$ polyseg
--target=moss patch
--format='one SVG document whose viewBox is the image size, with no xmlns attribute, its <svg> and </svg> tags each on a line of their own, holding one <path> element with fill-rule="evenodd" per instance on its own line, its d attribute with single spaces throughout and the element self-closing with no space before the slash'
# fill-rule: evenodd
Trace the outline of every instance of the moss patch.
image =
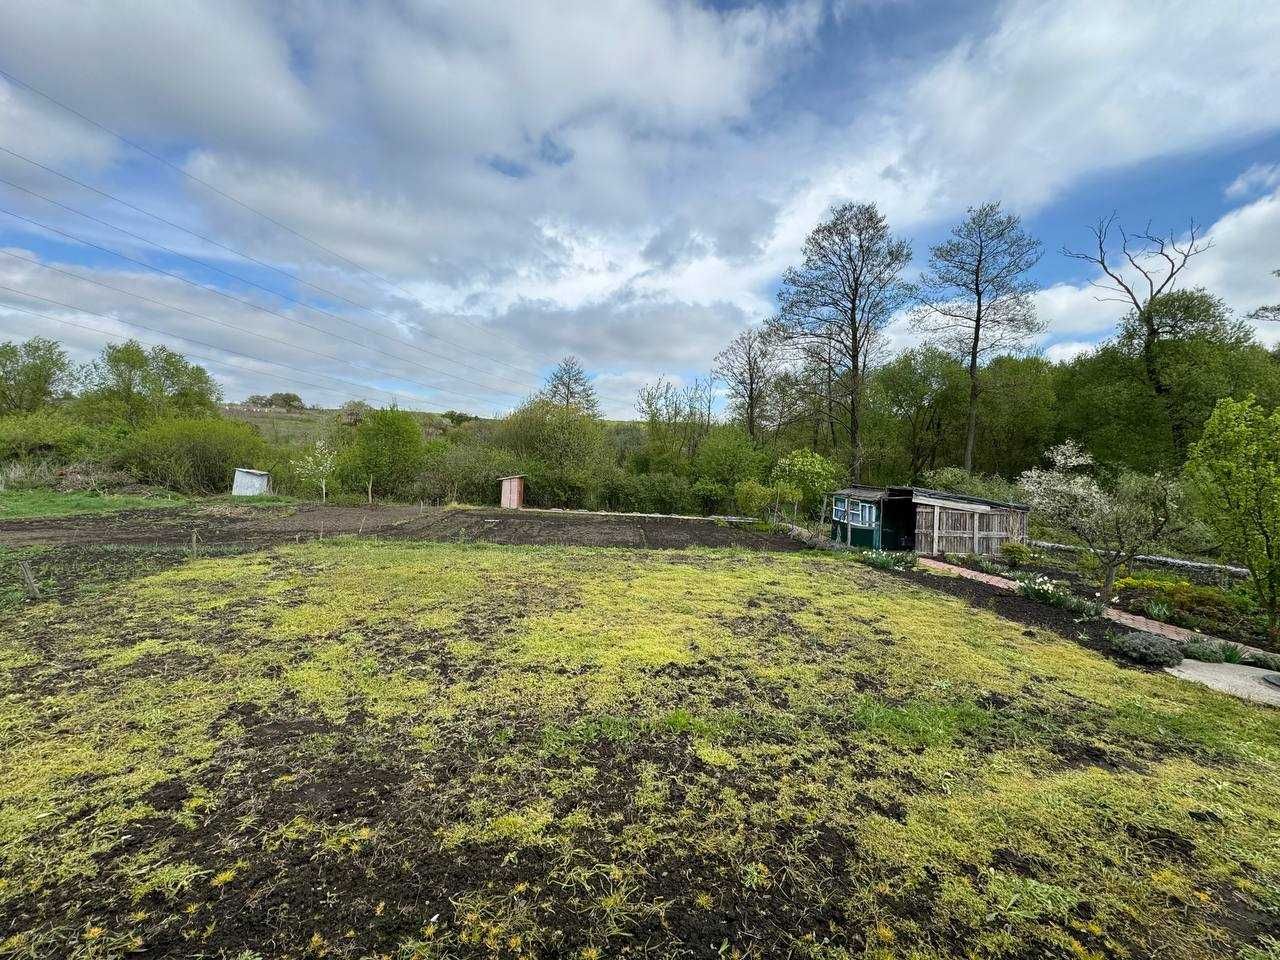
<svg viewBox="0 0 1280 960">
<path fill-rule="evenodd" d="M 462 957 L 660 956 L 945 957 L 1227 957 L 1267 934 L 1280 881 L 1280 726 L 1275 715 L 1159 674 L 1124 669 L 1073 643 L 833 556 L 375 543 L 350 539 L 185 562 L 114 588 L 10 610 L 0 627 L 0 957 L 191 955 Z"/>
</svg>

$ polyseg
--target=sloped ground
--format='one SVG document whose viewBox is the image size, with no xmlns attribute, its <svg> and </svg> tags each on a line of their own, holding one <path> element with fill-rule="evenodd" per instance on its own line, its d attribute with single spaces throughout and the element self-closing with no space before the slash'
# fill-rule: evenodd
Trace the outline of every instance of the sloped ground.
<svg viewBox="0 0 1280 960">
<path fill-rule="evenodd" d="M 45 957 L 823 957 L 1231 957 L 1273 930 L 1280 892 L 1280 729 L 1273 714 L 1157 673 L 1123 669 L 1070 641 L 830 555 L 691 550 L 654 551 L 336 540 L 187 562 L 107 592 L 35 605 L 0 617 L 0 954 Z"/>
<path fill-rule="evenodd" d="M 740 524 L 686 518 L 559 511 L 512 511 L 489 508 L 440 508 L 385 504 L 372 507 L 307 504 L 285 507 L 263 507 L 218 503 L 174 508 L 0 521 L 0 546 L 187 544 L 195 532 L 198 543 L 259 545 L 286 543 L 344 534 L 362 534 L 397 538 L 520 544 L 675 548 L 694 546 L 736 546 L 773 550 L 799 550 L 800 546 L 783 534 L 759 532 Z"/>
</svg>

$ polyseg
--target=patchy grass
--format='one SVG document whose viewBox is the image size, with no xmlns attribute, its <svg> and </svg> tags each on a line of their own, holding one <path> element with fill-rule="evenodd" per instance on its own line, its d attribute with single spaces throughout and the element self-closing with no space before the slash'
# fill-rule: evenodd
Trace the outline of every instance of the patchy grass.
<svg viewBox="0 0 1280 960">
<path fill-rule="evenodd" d="M 454 957 L 779 956 L 814 957 L 1222 957 L 1265 946 L 1280 881 L 1280 726 L 1274 714 L 1157 673 L 1124 669 L 1056 635 L 1031 630 L 837 556 L 373 543 L 347 540 L 186 562 L 115 588 L 9 611 L 0 629 L 0 956 L 99 958 L 122 956 Z"/>
<path fill-rule="evenodd" d="M 145 496 L 120 494 L 102 494 L 84 491 L 64 493 L 46 489 L 0 490 L 0 520 L 39 517 L 55 517 L 136 509 L 179 506 L 187 502 L 176 495 Z"/>
</svg>

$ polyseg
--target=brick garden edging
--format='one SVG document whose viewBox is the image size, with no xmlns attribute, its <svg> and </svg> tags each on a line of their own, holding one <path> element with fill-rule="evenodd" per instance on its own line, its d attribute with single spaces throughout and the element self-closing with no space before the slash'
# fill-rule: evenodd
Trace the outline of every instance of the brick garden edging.
<svg viewBox="0 0 1280 960">
<path fill-rule="evenodd" d="M 1192 641 L 1227 642 L 1213 636 L 1179 627 L 1111 607 L 1104 607 L 1103 616 L 1118 624 L 1129 628 L 1162 636 L 1180 643 Z M 928 557 L 920 557 L 917 562 L 920 566 L 940 572 L 956 575 L 1002 589 L 1016 592 L 1019 582 L 1008 578 L 988 574 Z M 1235 643 L 1247 653 L 1270 655 L 1265 651 L 1245 644 Z"/>
</svg>

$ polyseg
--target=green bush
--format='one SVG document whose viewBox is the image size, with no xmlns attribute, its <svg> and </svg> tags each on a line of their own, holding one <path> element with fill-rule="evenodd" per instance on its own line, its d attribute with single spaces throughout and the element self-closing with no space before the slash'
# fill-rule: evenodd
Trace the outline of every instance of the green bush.
<svg viewBox="0 0 1280 960">
<path fill-rule="evenodd" d="M 110 433 L 98 432 L 83 424 L 53 410 L 43 410 L 32 413 L 0 417 L 0 461 L 36 459 L 51 459 L 63 464 L 87 458 L 110 438 Z"/>
<path fill-rule="evenodd" d="M 1185 642 L 1182 646 L 1182 651 L 1185 657 L 1207 663 L 1224 663 L 1226 658 L 1222 644 L 1205 639 L 1198 639 Z"/>
<path fill-rule="evenodd" d="M 815 516 L 819 510 L 824 496 L 837 488 L 841 482 L 842 471 L 835 463 L 815 452 L 805 449 L 798 449 L 779 460 L 772 471 L 771 480 L 774 485 L 786 484 L 799 490 L 802 496 L 801 507 L 807 515 Z"/>
<path fill-rule="evenodd" d="M 1135 631 L 1112 638 L 1112 647 L 1119 654 L 1136 663 L 1159 667 L 1175 666 L 1183 660 L 1183 653 L 1175 642 L 1159 635 L 1141 631 Z"/>
<path fill-rule="evenodd" d="M 1030 562 L 1034 555 L 1031 549 L 1025 544 L 1019 541 L 1007 540 L 1000 546 L 1001 559 L 1012 569 L 1018 569 Z"/>
<path fill-rule="evenodd" d="M 1245 655 L 1244 662 L 1247 665 L 1256 667 L 1268 670 L 1280 672 L 1280 655 L 1259 653 L 1250 653 Z"/>
<path fill-rule="evenodd" d="M 500 494 L 500 478 L 526 472 L 523 463 L 512 452 L 468 438 L 465 442 L 451 443 L 437 438 L 424 444 L 422 469 L 419 476 L 405 493 L 410 499 L 436 503 L 461 502 L 479 504 L 496 504 Z"/>
<path fill-rule="evenodd" d="M 183 493 L 219 493 L 230 491 L 236 467 L 256 466 L 268 449 L 254 428 L 242 422 L 219 419 L 174 419 L 156 421 L 131 435 L 126 442 L 121 464 L 132 470 L 142 481 L 168 487 Z"/>
<path fill-rule="evenodd" d="M 340 453 L 335 472 L 341 489 L 354 493 L 365 493 L 371 480 L 374 496 L 395 496 L 406 492 L 418 478 L 424 464 L 425 448 L 421 425 L 411 413 L 395 409 L 383 409 L 370 412 L 356 428 L 353 442 Z"/>
<path fill-rule="evenodd" d="M 691 493 L 700 506 L 702 514 L 711 514 L 721 512 L 724 504 L 728 497 L 728 489 L 723 484 L 704 476 L 691 486 Z"/>
<path fill-rule="evenodd" d="M 738 512 L 743 516 L 753 517 L 759 519 L 764 519 L 774 496 L 774 490 L 752 478 L 740 481 L 734 486 L 734 497 Z"/>
</svg>

